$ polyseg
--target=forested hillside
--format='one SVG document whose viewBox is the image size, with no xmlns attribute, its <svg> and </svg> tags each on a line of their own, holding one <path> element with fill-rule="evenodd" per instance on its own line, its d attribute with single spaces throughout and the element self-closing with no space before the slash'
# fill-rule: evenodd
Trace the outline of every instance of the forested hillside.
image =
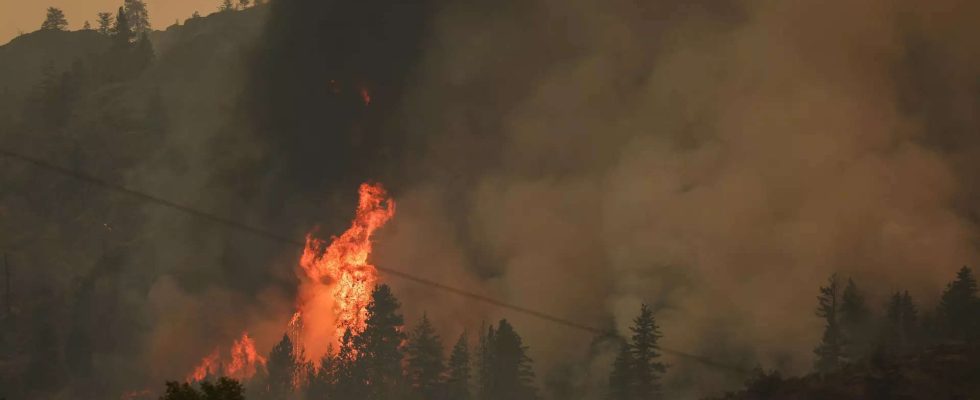
<svg viewBox="0 0 980 400">
<path fill-rule="evenodd" d="M 25 34 L 0 47 L 0 141 L 4 149 L 121 184 L 133 185 L 151 171 L 164 193 L 168 176 L 175 182 L 192 167 L 182 154 L 203 149 L 235 101 L 244 58 L 264 22 L 265 6 L 189 19 L 164 30 L 128 33 L 47 29 Z M 138 234 L 147 219 L 140 203 L 68 177 L 39 171 L 27 163 L 7 158 L 0 160 L 0 237 L 5 249 L 18 249 L 6 254 L 11 282 L 10 313 L 4 313 L 0 342 L 0 386 L 9 398 L 36 398 L 71 393 L 92 399 L 139 381 L 151 370 L 135 371 L 124 367 L 132 362 L 118 357 L 144 346 L 145 306 L 142 299 L 149 290 L 151 271 L 133 269 L 132 251 L 159 239 Z"/>
</svg>

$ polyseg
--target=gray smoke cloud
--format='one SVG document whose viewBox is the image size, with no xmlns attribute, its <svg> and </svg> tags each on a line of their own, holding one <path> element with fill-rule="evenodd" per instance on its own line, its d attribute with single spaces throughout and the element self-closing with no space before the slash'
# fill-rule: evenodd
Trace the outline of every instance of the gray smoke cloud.
<svg viewBox="0 0 980 400">
<path fill-rule="evenodd" d="M 968 43 L 977 33 L 968 21 L 980 9 L 967 2 L 915 3 L 871 0 L 832 5 L 824 2 L 626 2 L 539 1 L 480 8 L 470 4 L 450 5 L 441 13 L 413 89 L 404 107 L 404 120 L 430 147 L 423 159 L 430 178 L 400 194 L 399 216 L 380 239 L 378 261 L 459 284 L 529 307 L 601 327 L 610 323 L 623 336 L 641 301 L 654 306 L 665 335 L 662 344 L 748 368 L 758 365 L 800 373 L 809 369 L 822 326 L 812 313 L 816 288 L 834 271 L 853 277 L 869 291 L 871 305 L 882 304 L 887 292 L 906 288 L 929 307 L 957 267 L 977 259 L 972 156 L 976 151 L 977 57 Z M 561 327 L 485 307 L 482 318 L 513 318 L 526 333 L 541 376 L 557 364 L 580 362 L 591 338 Z M 673 366 L 667 381 L 682 396 L 706 394 L 737 382 L 739 377 L 667 356 Z M 396 282 L 408 308 L 425 308 L 438 319 L 472 327 L 475 309 L 468 302 Z"/>
</svg>

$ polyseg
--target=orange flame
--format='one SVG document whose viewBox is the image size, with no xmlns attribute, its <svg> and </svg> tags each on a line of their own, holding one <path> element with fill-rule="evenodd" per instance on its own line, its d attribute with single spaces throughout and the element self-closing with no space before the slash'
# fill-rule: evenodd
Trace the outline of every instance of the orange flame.
<svg viewBox="0 0 980 400">
<path fill-rule="evenodd" d="M 333 237 L 330 244 L 309 234 L 300 260 L 301 286 L 296 300 L 297 310 L 288 322 L 287 333 L 294 345 L 294 354 L 303 360 L 317 360 L 323 356 L 332 343 L 336 348 L 346 329 L 358 334 L 365 328 L 368 304 L 377 278 L 377 269 L 367 262 L 372 250 L 371 235 L 395 215 L 395 204 L 381 185 L 364 183 L 359 187 L 359 201 L 355 217 L 348 229 L 338 237 Z M 251 379 L 259 365 L 265 366 L 266 360 L 257 353 L 252 338 L 245 331 L 239 340 L 234 342 L 230 350 L 230 360 L 222 363 L 219 349 L 204 357 L 192 373 L 187 376 L 186 381 L 200 381 L 211 375 L 223 374 L 241 380 Z"/>
<path fill-rule="evenodd" d="M 219 368 L 218 364 L 219 352 L 217 347 L 213 352 L 203 358 L 196 368 L 193 371 L 186 379 L 188 382 L 201 381 L 203 380 L 209 375 L 214 372 L 218 372 Z"/>
<path fill-rule="evenodd" d="M 225 375 L 242 381 L 249 379 L 254 376 L 258 365 L 265 365 L 266 360 L 256 352 L 254 342 L 247 332 L 244 332 L 241 338 L 233 343 L 231 350 L 231 361 L 227 365 Z"/>
<path fill-rule="evenodd" d="M 231 347 L 228 362 L 220 362 L 220 350 L 216 348 L 213 352 L 203 358 L 199 364 L 185 380 L 191 382 L 204 380 L 210 375 L 222 375 L 234 378 L 242 381 L 250 379 L 256 372 L 259 365 L 265 366 L 266 359 L 259 355 L 255 349 L 254 342 L 247 332 L 242 333 L 242 337 L 234 342 Z"/>
<path fill-rule="evenodd" d="M 302 283 L 297 303 L 299 310 L 297 317 L 302 315 L 301 334 L 301 345 L 305 348 L 307 357 L 314 360 L 322 356 L 330 343 L 337 344 L 344 331 L 349 329 L 356 333 L 364 330 L 371 293 L 377 279 L 377 269 L 367 261 L 372 249 L 371 235 L 395 215 L 395 203 L 380 184 L 361 184 L 359 191 L 359 201 L 356 215 L 349 228 L 326 247 L 324 241 L 309 235 L 300 262 Z"/>
<path fill-rule="evenodd" d="M 365 105 L 366 106 L 371 105 L 370 104 L 372 100 L 371 94 L 368 88 L 366 87 L 362 87 L 360 91 L 361 96 L 363 101 Z"/>
</svg>

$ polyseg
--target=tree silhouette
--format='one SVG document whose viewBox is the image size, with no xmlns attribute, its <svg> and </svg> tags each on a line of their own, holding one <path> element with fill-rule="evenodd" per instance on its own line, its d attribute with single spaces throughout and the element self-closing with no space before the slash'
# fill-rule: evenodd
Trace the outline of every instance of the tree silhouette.
<svg viewBox="0 0 980 400">
<path fill-rule="evenodd" d="M 608 398 L 611 400 L 628 400 L 633 398 L 634 388 L 634 375 L 633 368 L 635 363 L 631 351 L 629 344 L 624 341 L 621 346 L 613 365 L 609 378 Z"/>
<path fill-rule="evenodd" d="M 338 372 L 338 358 L 333 349 L 333 345 L 329 345 L 327 353 L 321 359 L 319 363 L 319 368 L 308 370 L 306 399 L 318 399 L 333 398 L 336 385 L 336 380 Z"/>
<path fill-rule="evenodd" d="M 201 382 L 201 390 L 204 395 L 204 400 L 245 400 L 243 386 L 237 381 L 233 379 L 225 377 L 220 377 L 214 385 L 208 381 Z"/>
<path fill-rule="evenodd" d="M 917 311 L 908 292 L 896 292 L 891 298 L 888 304 L 886 315 L 885 328 L 885 346 L 888 351 L 896 353 L 905 353 L 912 349 L 918 337 L 919 326 L 917 318 Z"/>
<path fill-rule="evenodd" d="M 662 335 L 651 310 L 646 304 L 642 304 L 639 315 L 633 320 L 633 325 L 630 329 L 633 335 L 630 348 L 633 359 L 633 371 L 635 395 L 637 399 L 650 399 L 658 395 L 660 391 L 660 378 L 666 371 L 666 365 L 658 360 L 661 354 L 658 342 Z"/>
<path fill-rule="evenodd" d="M 92 30 L 92 27 L 89 21 L 87 20 L 85 20 L 82 29 L 85 30 Z"/>
<path fill-rule="evenodd" d="M 442 343 L 427 316 L 424 313 L 417 326 L 409 335 L 406 350 L 407 361 L 406 372 L 410 386 L 419 399 L 435 399 L 442 393 L 443 377 L 444 369 Z"/>
<path fill-rule="evenodd" d="M 957 340 L 973 339 L 980 335 L 980 304 L 977 295 L 977 283 L 971 269 L 965 266 L 957 272 L 955 280 L 948 284 L 942 295 L 937 311 L 944 331 L 947 338 Z"/>
<path fill-rule="evenodd" d="M 104 35 L 109 35 L 112 31 L 112 12 L 99 12 L 97 15 L 97 23 L 98 25 L 97 32 Z"/>
<path fill-rule="evenodd" d="M 219 7 L 219 11 L 231 11 L 235 9 L 234 5 L 232 1 L 233 0 L 222 0 L 222 2 L 220 6 Z"/>
<path fill-rule="evenodd" d="M 840 311 L 840 330 L 845 340 L 843 349 L 844 353 L 849 360 L 857 360 L 869 354 L 871 345 L 870 325 L 871 313 L 865 302 L 864 297 L 852 279 L 849 279 L 841 298 Z"/>
<path fill-rule="evenodd" d="M 267 366 L 268 374 L 267 390 L 270 399 L 285 399 L 292 390 L 294 377 L 298 367 L 298 361 L 296 358 L 293 344 L 288 335 L 284 334 L 282 339 L 272 350 L 268 358 Z"/>
<path fill-rule="evenodd" d="M 840 365 L 843 353 L 844 341 L 839 322 L 840 300 L 841 295 L 840 284 L 837 274 L 833 274 L 828 281 L 828 285 L 820 288 L 820 292 L 816 314 L 825 320 L 825 328 L 821 342 L 814 351 L 817 356 L 814 369 L 822 373 L 832 371 Z"/>
<path fill-rule="evenodd" d="M 63 11 L 61 9 L 54 7 L 49 7 L 47 10 L 46 17 L 41 26 L 41 30 L 57 30 L 62 31 L 66 29 L 68 25 L 68 22 Z"/>
<path fill-rule="evenodd" d="M 151 27 L 148 10 L 144 0 L 124 0 L 123 8 L 130 27 L 135 35 L 139 36 L 150 31 Z"/>
<path fill-rule="evenodd" d="M 481 361 L 481 379 L 482 383 L 480 399 L 505 399 L 520 400 L 535 399 L 537 395 L 533 384 L 534 376 L 531 364 L 531 360 L 527 355 L 527 347 L 523 345 L 521 338 L 507 320 L 501 320 L 495 330 L 492 326 L 485 337 L 485 352 Z"/>
<path fill-rule="evenodd" d="M 404 324 L 403 318 L 399 313 L 400 304 L 387 285 L 381 284 L 373 291 L 371 303 L 367 307 L 368 314 L 365 330 L 353 338 L 358 357 L 355 363 L 363 369 L 368 387 L 364 398 L 369 400 L 394 398 L 402 387 L 402 357 L 401 344 L 405 337 L 402 328 Z"/>
<path fill-rule="evenodd" d="M 207 380 L 200 383 L 201 388 L 200 392 L 188 383 L 181 383 L 170 381 L 166 383 L 166 389 L 164 395 L 160 397 L 160 400 L 244 400 L 244 389 L 240 382 L 230 378 L 224 377 L 220 377 L 215 384 Z"/>
<path fill-rule="evenodd" d="M 469 350 L 467 344 L 467 335 L 462 333 L 453 348 L 448 361 L 448 373 L 446 387 L 447 398 L 457 400 L 469 400 L 471 396 L 470 387 L 471 372 L 470 367 L 470 359 Z"/>
<path fill-rule="evenodd" d="M 115 24 L 112 28 L 111 33 L 115 40 L 116 47 L 123 48 L 128 48 L 133 39 L 134 35 L 123 7 L 119 7 L 116 16 Z"/>
</svg>

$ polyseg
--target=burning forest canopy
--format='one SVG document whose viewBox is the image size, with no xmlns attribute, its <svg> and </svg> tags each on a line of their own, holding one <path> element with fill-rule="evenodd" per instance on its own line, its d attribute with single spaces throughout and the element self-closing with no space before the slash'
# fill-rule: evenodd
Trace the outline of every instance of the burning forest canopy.
<svg viewBox="0 0 980 400">
<path fill-rule="evenodd" d="M 36 30 L 0 46 L 0 251 L 4 252 L 0 324 L 0 398 L 179 398 L 185 396 L 275 398 L 470 398 L 638 399 L 657 393 L 668 399 L 726 398 L 976 398 L 977 294 L 976 284 L 980 91 L 980 56 L 975 45 L 980 7 L 966 0 L 817 2 L 633 0 L 215 1 L 216 12 L 195 13 L 173 25 L 154 19 L 155 0 L 121 0 L 104 16 L 65 14 L 38 4 Z"/>
</svg>

